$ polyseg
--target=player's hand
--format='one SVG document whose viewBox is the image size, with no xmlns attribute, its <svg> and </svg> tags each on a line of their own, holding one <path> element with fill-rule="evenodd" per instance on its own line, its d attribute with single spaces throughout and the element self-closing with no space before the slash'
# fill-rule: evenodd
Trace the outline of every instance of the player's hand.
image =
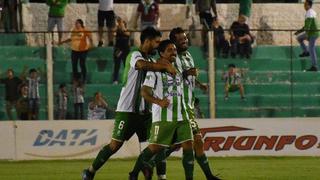
<svg viewBox="0 0 320 180">
<path fill-rule="evenodd" d="M 169 63 L 165 64 L 166 68 L 165 67 L 166 72 L 170 73 L 171 75 L 175 76 L 177 72 L 175 67 L 171 64 Z"/>
<path fill-rule="evenodd" d="M 162 108 L 167 108 L 170 104 L 170 102 L 167 98 L 163 98 L 165 99 L 159 100 L 158 105 Z"/>
<path fill-rule="evenodd" d="M 205 93 L 207 93 L 208 92 L 209 86 L 206 84 L 200 84 L 200 89 Z"/>
<path fill-rule="evenodd" d="M 191 68 L 185 72 L 186 75 L 197 76 L 199 75 L 198 69 L 196 68 Z"/>
</svg>

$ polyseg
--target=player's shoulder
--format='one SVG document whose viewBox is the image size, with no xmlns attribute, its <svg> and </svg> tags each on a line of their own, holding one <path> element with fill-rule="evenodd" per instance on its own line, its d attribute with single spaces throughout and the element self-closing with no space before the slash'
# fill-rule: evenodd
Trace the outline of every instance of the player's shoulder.
<svg viewBox="0 0 320 180">
<path fill-rule="evenodd" d="M 145 60 L 145 59 L 142 54 L 139 50 L 133 50 L 129 53 L 128 58 L 129 56 L 131 60 Z"/>
</svg>

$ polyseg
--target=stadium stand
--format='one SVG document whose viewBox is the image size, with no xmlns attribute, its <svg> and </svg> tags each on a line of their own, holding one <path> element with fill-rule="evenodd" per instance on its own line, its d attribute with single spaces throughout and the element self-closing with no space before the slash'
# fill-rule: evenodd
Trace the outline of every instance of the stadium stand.
<svg viewBox="0 0 320 180">
<path fill-rule="evenodd" d="M 310 66 L 310 61 L 307 59 L 300 59 L 298 56 L 301 51 L 298 47 L 293 47 L 291 52 L 291 46 L 257 46 L 254 50 L 252 58 L 248 60 L 240 59 L 217 59 L 216 64 L 216 84 L 217 106 L 216 110 L 218 118 L 261 117 L 312 117 L 319 116 L 319 107 L 320 101 L 316 98 L 319 91 L 319 85 L 318 87 L 319 78 L 316 73 L 302 72 Z M 234 63 L 238 67 L 245 70 L 244 81 L 247 100 L 245 103 L 238 97 L 238 93 L 232 93 L 228 101 L 224 101 L 224 93 L 223 95 L 224 84 L 221 80 L 221 72 L 226 68 L 229 63 Z"/>
<path fill-rule="evenodd" d="M 216 59 L 216 118 L 223 118 L 268 117 L 308 117 L 319 116 L 319 109 L 320 102 L 317 96 L 320 90 L 318 84 L 320 78 L 313 73 L 302 71 L 310 66 L 308 59 L 303 60 L 298 57 L 300 51 L 300 47 L 280 46 L 259 46 L 254 48 L 252 58 L 248 60 L 246 59 L 224 59 L 220 58 Z M 111 107 L 115 109 L 118 98 L 121 88 L 121 84 L 117 85 L 112 85 L 113 58 L 112 53 L 113 49 L 109 47 L 97 48 L 89 52 L 87 61 L 88 73 L 88 83 L 85 89 L 85 96 L 86 100 L 85 109 L 87 112 L 87 103 L 94 92 L 99 91 L 103 93 Z M 13 68 L 18 76 L 22 70 L 24 65 L 28 65 L 29 68 L 46 68 L 44 47 L 30 47 L 26 46 L 25 38 L 23 34 L 16 35 L 10 34 L 0 35 L 1 42 L 0 57 L 2 63 L 1 70 L 3 74 L 7 68 Z M 229 63 L 233 63 L 238 67 L 244 70 L 244 82 L 246 93 L 247 101 L 244 102 L 238 97 L 238 93 L 231 93 L 228 101 L 224 101 L 224 83 L 221 79 L 221 75 Z M 57 91 L 59 83 L 67 83 L 68 88 L 71 89 L 72 70 L 70 60 L 70 50 L 65 47 L 55 47 L 53 52 L 54 56 L 54 91 Z M 189 49 L 195 60 L 196 66 L 200 68 L 200 73 L 199 80 L 203 82 L 208 82 L 207 61 L 200 47 L 193 46 Z M 47 101 L 46 78 L 44 75 L 40 88 L 41 102 L 40 119 L 47 119 Z M 209 116 L 209 101 L 208 94 L 204 94 L 201 90 L 197 89 L 195 94 L 200 100 L 202 110 L 207 118 Z M 4 102 L 0 105 L 0 119 L 3 120 L 7 119 L 5 112 Z M 72 101 L 70 98 L 68 111 L 71 115 L 73 110 Z M 4 86 L 0 84 L 0 93 L 4 94 Z"/>
</svg>

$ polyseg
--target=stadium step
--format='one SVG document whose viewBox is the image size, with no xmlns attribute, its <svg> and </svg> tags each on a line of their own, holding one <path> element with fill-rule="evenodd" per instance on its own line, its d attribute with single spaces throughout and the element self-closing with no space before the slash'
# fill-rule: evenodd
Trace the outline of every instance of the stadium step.
<svg viewBox="0 0 320 180">
<path fill-rule="evenodd" d="M 0 33 L 0 46 L 22 46 L 26 45 L 26 35 L 23 33 Z"/>
</svg>

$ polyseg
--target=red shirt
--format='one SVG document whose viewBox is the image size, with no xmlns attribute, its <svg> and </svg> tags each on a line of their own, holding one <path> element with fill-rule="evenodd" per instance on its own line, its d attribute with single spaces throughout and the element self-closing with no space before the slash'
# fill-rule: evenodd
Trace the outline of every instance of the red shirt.
<svg viewBox="0 0 320 180">
<path fill-rule="evenodd" d="M 147 6 L 145 3 L 142 3 L 140 2 L 137 10 L 140 14 L 141 12 L 141 21 L 150 22 L 155 22 L 157 18 L 159 15 L 159 8 L 158 4 L 154 2 Z"/>
</svg>

